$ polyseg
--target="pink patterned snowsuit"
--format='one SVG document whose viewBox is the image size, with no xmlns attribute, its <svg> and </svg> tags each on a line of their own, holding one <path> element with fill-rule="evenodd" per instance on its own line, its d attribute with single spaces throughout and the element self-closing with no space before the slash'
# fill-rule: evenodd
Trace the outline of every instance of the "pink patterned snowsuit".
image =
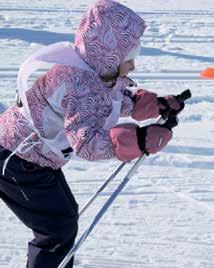
<svg viewBox="0 0 214 268">
<path fill-rule="evenodd" d="M 75 50 L 78 55 L 93 71 L 82 69 L 60 64 L 55 65 L 45 74 L 37 79 L 27 93 L 27 99 L 33 121 L 40 134 L 55 145 L 51 147 L 39 138 L 36 134 L 30 137 L 28 141 L 28 150 L 20 150 L 16 154 L 26 160 L 40 165 L 58 169 L 68 161 L 69 157 L 63 155 L 61 151 L 71 147 L 77 156 L 89 160 L 109 159 L 116 156 L 122 160 L 129 160 L 138 157 L 141 153 L 133 136 L 131 140 L 127 137 L 128 142 L 123 149 L 128 152 L 119 156 L 115 143 L 115 135 L 111 133 L 111 129 L 104 126 L 113 109 L 113 96 L 117 90 L 122 94 L 122 104 L 120 116 L 131 116 L 137 120 L 141 120 L 158 116 L 158 109 L 156 94 L 141 90 L 140 98 L 136 98 L 137 102 L 133 102 L 132 95 L 121 81 L 117 81 L 114 89 L 102 81 L 101 77 L 117 73 L 118 67 L 124 60 L 131 49 L 137 44 L 145 29 L 145 22 L 131 10 L 113 1 L 98 1 L 95 7 L 88 10 L 82 20 L 76 33 L 75 44 Z M 34 131 L 29 125 L 20 108 L 15 105 L 7 110 L 0 118 L 0 145 L 13 152 L 21 142 Z M 129 156 L 130 148 L 133 153 Z M 115 126 L 116 121 L 111 127 Z"/>
</svg>

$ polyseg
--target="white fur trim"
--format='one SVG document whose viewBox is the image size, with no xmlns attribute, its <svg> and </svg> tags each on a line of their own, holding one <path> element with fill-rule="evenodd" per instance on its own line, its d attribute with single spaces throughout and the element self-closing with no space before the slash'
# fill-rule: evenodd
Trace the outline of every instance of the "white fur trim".
<svg viewBox="0 0 214 268">
<path fill-rule="evenodd" d="M 139 43 L 129 52 L 127 56 L 126 56 L 124 61 L 128 61 L 136 58 L 140 53 L 141 48 L 141 44 L 139 40 Z"/>
</svg>

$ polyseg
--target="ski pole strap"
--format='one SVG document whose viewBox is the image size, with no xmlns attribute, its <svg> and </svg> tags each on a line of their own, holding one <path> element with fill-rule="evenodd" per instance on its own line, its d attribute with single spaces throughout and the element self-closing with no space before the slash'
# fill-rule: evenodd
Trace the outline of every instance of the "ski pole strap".
<svg viewBox="0 0 214 268">
<path fill-rule="evenodd" d="M 65 268 L 66 266 L 79 248 L 80 248 L 83 243 L 87 238 L 93 230 L 102 217 L 106 212 L 111 205 L 119 194 L 124 188 L 131 178 L 141 164 L 142 161 L 144 160 L 145 156 L 142 156 L 136 161 L 115 191 L 112 194 L 107 200 L 103 206 L 96 215 L 94 219 L 90 225 L 81 236 L 79 239 L 71 249 L 58 267 L 59 268 Z"/>
</svg>

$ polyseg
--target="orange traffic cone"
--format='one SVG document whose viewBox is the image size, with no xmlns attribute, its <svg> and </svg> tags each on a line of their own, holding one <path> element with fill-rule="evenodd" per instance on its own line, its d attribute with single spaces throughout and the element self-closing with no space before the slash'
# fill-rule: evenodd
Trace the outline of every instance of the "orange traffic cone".
<svg viewBox="0 0 214 268">
<path fill-rule="evenodd" d="M 214 79 L 214 68 L 207 68 L 207 69 L 201 72 L 200 74 L 202 78 L 207 79 Z"/>
</svg>

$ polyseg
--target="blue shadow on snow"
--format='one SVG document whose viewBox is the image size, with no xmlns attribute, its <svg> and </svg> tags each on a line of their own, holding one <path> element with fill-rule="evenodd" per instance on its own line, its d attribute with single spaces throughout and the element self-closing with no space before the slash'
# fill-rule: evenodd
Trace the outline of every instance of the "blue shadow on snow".
<svg viewBox="0 0 214 268">
<path fill-rule="evenodd" d="M 195 55 L 191 55 L 175 52 L 166 51 L 156 48 L 143 47 L 142 49 L 141 47 L 141 52 L 140 54 L 144 56 L 172 56 L 185 59 L 193 60 L 197 60 L 203 62 L 210 62 L 214 63 L 214 59 L 213 57 L 199 56 Z"/>
<path fill-rule="evenodd" d="M 60 33 L 53 32 L 41 30 L 24 29 L 20 28 L 0 28 L 0 39 L 8 39 L 12 40 L 13 39 L 17 39 L 25 41 L 31 43 L 31 42 L 36 43 L 38 43 L 44 45 L 48 45 L 56 42 L 63 41 L 68 41 L 73 42 L 74 40 L 74 34 Z"/>
</svg>

